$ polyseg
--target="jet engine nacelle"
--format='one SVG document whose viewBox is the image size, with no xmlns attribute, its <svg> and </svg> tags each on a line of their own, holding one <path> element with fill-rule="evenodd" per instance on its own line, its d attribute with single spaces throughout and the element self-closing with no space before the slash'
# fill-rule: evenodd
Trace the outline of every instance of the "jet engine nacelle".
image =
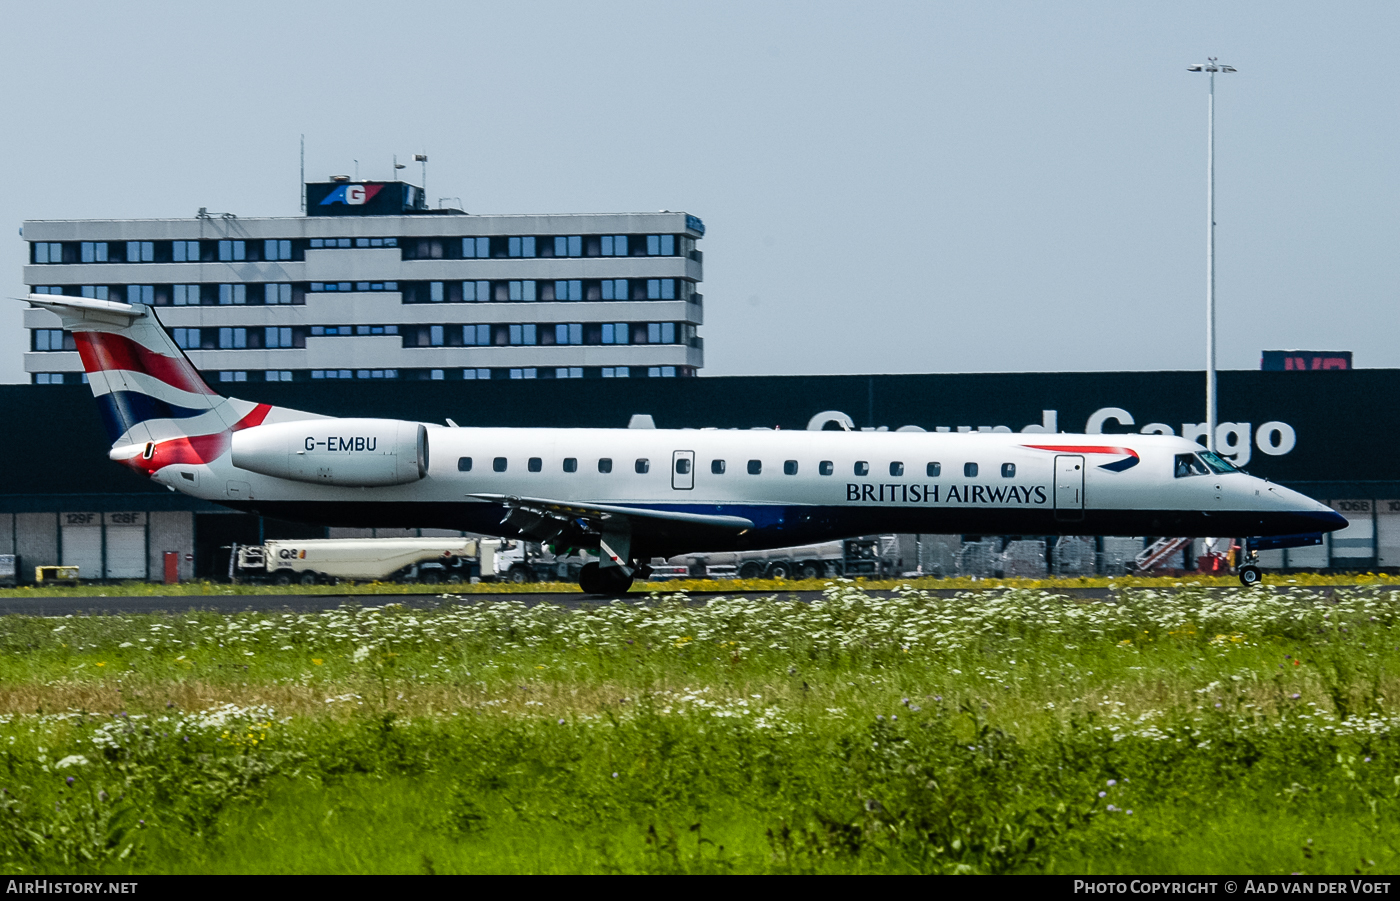
<svg viewBox="0 0 1400 901">
<path fill-rule="evenodd" d="M 423 424 L 394 420 L 358 418 L 308 420 L 260 425 L 232 433 L 232 464 L 238 468 L 278 478 L 339 486 L 362 487 L 400 485 L 423 479 L 428 469 L 427 430 Z"/>
</svg>

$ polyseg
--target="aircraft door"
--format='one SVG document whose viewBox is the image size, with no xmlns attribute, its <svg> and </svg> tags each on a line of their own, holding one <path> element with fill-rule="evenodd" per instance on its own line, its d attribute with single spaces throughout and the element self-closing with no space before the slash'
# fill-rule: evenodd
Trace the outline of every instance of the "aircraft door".
<svg viewBox="0 0 1400 901">
<path fill-rule="evenodd" d="M 1062 521 L 1075 521 L 1084 519 L 1084 457 L 1077 455 L 1056 455 L 1055 460 L 1055 473 L 1054 496 L 1055 518 Z"/>
<path fill-rule="evenodd" d="M 694 463 L 695 455 L 694 451 L 681 450 L 673 452 L 672 479 L 672 485 L 674 490 L 691 490 L 694 486 Z"/>
</svg>

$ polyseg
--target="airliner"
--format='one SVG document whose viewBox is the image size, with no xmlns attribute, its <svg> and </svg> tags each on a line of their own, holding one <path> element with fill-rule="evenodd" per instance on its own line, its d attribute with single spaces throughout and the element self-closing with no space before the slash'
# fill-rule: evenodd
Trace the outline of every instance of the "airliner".
<svg viewBox="0 0 1400 901">
<path fill-rule="evenodd" d="M 240 510 L 290 520 L 348 527 L 427 527 L 470 531 L 595 552 L 599 560 L 584 567 L 579 582 L 588 594 L 624 592 L 652 558 L 688 553 L 775 548 L 880 532 L 1063 535 L 1249 536 L 1279 547 L 1317 543 L 1318 534 L 1346 527 L 1343 516 L 1297 492 L 1245 473 L 1189 439 L 1156 435 L 964 433 L 670 429 L 486 428 L 375 418 L 336 418 L 221 396 L 209 387 L 148 306 L 55 295 L 30 295 L 27 302 L 58 314 L 75 341 L 112 443 L 109 458 L 177 491 Z M 1239 573 L 1245 585 L 1260 581 L 1253 553 Z"/>
</svg>

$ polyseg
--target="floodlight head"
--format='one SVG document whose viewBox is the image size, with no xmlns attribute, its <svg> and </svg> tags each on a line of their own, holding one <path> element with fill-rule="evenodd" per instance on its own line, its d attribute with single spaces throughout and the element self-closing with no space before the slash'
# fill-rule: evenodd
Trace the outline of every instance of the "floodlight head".
<svg viewBox="0 0 1400 901">
<path fill-rule="evenodd" d="M 429 159 L 426 154 L 415 154 L 412 160 L 419 162 L 425 162 Z"/>
<path fill-rule="evenodd" d="M 1220 71 L 1225 72 L 1235 72 L 1238 70 L 1234 67 L 1226 65 L 1222 65 L 1220 68 Z"/>
<path fill-rule="evenodd" d="M 1193 64 L 1188 67 L 1188 71 L 1194 72 L 1198 72 L 1203 71 L 1203 64 Z"/>
</svg>

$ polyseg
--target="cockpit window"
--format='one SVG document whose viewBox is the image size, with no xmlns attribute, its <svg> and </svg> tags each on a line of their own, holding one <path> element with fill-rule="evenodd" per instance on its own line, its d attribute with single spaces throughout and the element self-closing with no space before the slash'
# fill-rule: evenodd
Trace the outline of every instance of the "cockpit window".
<svg viewBox="0 0 1400 901">
<path fill-rule="evenodd" d="M 1210 451 L 1203 451 L 1198 454 L 1205 463 L 1213 472 L 1222 474 L 1240 471 L 1236 467 L 1218 455 Z"/>
<path fill-rule="evenodd" d="M 1209 474 L 1209 470 L 1204 463 L 1194 454 L 1187 453 L 1175 455 L 1175 477 L 1180 478 L 1190 476 Z"/>
</svg>

